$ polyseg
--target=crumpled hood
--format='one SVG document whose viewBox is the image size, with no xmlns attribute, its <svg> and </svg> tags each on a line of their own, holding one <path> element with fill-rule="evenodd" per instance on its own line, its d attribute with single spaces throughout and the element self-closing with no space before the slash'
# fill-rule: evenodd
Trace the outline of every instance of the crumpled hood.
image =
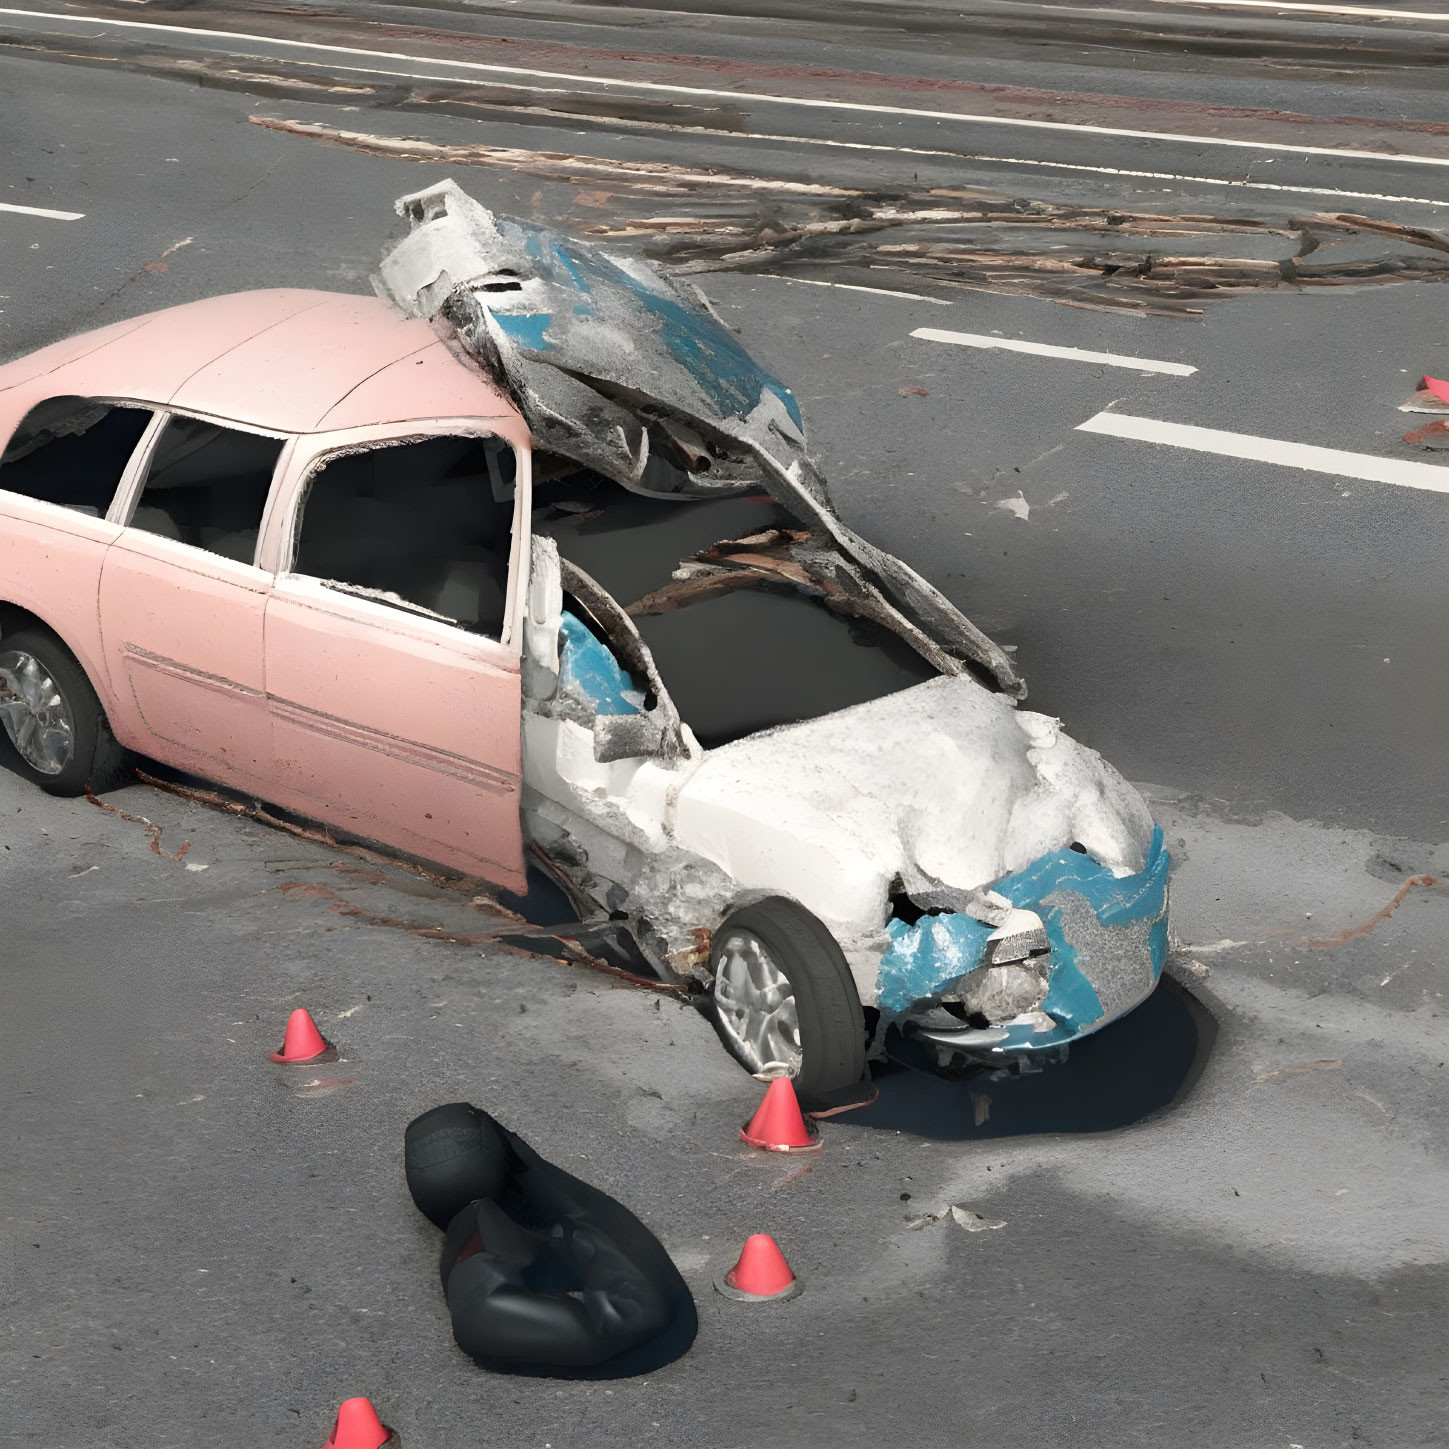
<svg viewBox="0 0 1449 1449">
<path fill-rule="evenodd" d="M 1100 755 L 1071 739 L 1047 716 L 1020 710 L 967 677 L 941 678 L 836 714 L 752 736 L 707 753 L 678 795 L 673 825 L 680 844 L 710 858 L 745 885 L 787 890 L 827 920 L 846 921 L 860 917 L 862 890 L 875 903 L 895 876 L 917 898 L 940 886 L 962 890 L 984 886 L 1054 850 L 1080 842 L 1097 861 L 1123 874 L 1142 870 L 1152 837 L 1153 821 L 1142 798 Z"/>
</svg>

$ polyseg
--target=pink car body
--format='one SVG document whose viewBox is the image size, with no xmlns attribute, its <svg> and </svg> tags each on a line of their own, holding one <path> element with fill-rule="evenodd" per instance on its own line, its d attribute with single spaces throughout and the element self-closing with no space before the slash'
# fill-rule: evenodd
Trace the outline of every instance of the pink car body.
<svg viewBox="0 0 1449 1449">
<path fill-rule="evenodd" d="M 507 395 L 454 353 L 427 323 L 404 319 L 375 298 L 301 290 L 270 290 L 224 296 L 153 313 L 58 343 L 0 368 L 0 440 L 8 440 L 33 407 L 54 398 L 83 398 L 153 411 L 102 517 L 7 490 L 0 469 L 0 604 L 12 620 L 29 614 L 60 638 L 86 671 L 122 746 L 318 819 L 518 891 L 525 888 L 520 813 L 520 657 L 529 552 L 530 433 Z M 328 461 L 404 441 L 496 438 L 511 447 L 515 463 L 507 591 L 496 639 L 294 570 L 300 518 L 309 482 Z M 172 417 L 275 440 L 281 446 L 250 562 L 133 525 L 158 438 Z"/>
</svg>

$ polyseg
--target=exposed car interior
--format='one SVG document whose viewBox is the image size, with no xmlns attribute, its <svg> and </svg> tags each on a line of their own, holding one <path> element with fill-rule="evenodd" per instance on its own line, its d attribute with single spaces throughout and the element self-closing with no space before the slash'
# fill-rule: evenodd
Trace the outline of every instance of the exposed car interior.
<svg viewBox="0 0 1449 1449">
<path fill-rule="evenodd" d="M 747 586 L 682 599 L 677 605 L 656 609 L 639 601 L 670 583 L 682 561 L 720 541 L 801 526 L 774 499 L 755 494 L 714 499 L 674 501 L 634 495 L 595 474 L 581 471 L 535 483 L 533 529 L 555 541 L 561 556 L 588 573 L 630 613 L 680 714 L 706 749 L 776 726 L 815 718 L 937 678 L 937 671 L 901 637 L 875 622 L 831 609 L 817 593 L 784 579 L 749 578 Z"/>
<path fill-rule="evenodd" d="M 495 639 L 501 635 L 504 619 L 512 529 L 515 458 L 510 447 L 496 438 L 432 437 L 333 456 L 314 475 L 307 486 L 298 533 L 294 571 L 378 600 L 432 615 Z"/>
<path fill-rule="evenodd" d="M 17 428 L 0 458 L 0 488 L 98 517 L 107 513 L 123 471 L 153 414 L 147 408 L 116 405 L 76 396 L 61 396 L 45 400 L 30 411 Z"/>
<path fill-rule="evenodd" d="M 199 419 L 177 416 L 168 419 L 155 447 L 131 527 L 176 540 L 243 563 L 254 562 L 261 522 L 275 469 L 283 446 L 282 440 L 222 426 Z"/>
</svg>

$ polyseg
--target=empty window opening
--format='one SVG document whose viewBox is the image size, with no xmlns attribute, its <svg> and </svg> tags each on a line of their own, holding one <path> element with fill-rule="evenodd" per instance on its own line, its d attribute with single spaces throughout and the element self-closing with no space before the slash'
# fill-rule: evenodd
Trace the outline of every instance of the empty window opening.
<svg viewBox="0 0 1449 1449">
<path fill-rule="evenodd" d="M 60 396 L 40 403 L 23 418 L 0 459 L 0 488 L 100 518 L 106 514 L 128 462 L 153 414 L 149 409 L 111 404 L 75 396 Z"/>
<path fill-rule="evenodd" d="M 704 748 L 712 748 L 769 728 L 809 720 L 892 694 L 938 677 L 938 672 L 901 637 L 874 621 L 836 613 L 819 600 L 789 586 L 760 581 L 728 593 L 701 598 L 678 610 L 634 619 L 679 712 Z"/>
<path fill-rule="evenodd" d="M 713 748 L 765 729 L 808 720 L 892 694 L 938 677 L 939 671 L 898 634 L 871 619 L 834 611 L 815 593 L 781 580 L 753 577 L 728 593 L 702 593 L 671 610 L 633 612 L 633 620 L 679 713 L 704 748 Z M 683 502 L 636 496 L 585 471 L 572 471 L 534 454 L 533 531 L 554 540 L 561 556 L 585 571 L 625 607 L 670 584 L 682 562 L 715 542 L 773 530 L 800 530 L 802 523 L 772 499 L 757 493 Z"/>
<path fill-rule="evenodd" d="M 307 490 L 297 542 L 295 571 L 396 606 L 418 610 L 493 638 L 502 636 L 512 533 L 515 459 L 512 449 L 499 439 L 440 437 L 370 449 L 333 458 L 314 475 Z"/>
<path fill-rule="evenodd" d="M 197 419 L 171 417 L 158 440 L 131 527 L 181 542 L 246 564 L 254 562 L 262 518 L 275 468 L 283 446 L 282 440 L 231 429 Z"/>
</svg>

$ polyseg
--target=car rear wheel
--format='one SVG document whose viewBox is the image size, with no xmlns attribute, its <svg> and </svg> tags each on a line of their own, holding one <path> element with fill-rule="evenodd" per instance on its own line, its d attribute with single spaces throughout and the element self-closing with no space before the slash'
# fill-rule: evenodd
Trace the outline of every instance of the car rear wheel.
<svg viewBox="0 0 1449 1449">
<path fill-rule="evenodd" d="M 58 796 L 77 796 L 89 788 L 98 791 L 113 787 L 124 773 L 126 753 L 114 738 L 100 702 L 80 665 L 60 641 L 43 629 L 21 629 L 0 638 L 0 719 L 23 774 L 43 789 Z"/>
<path fill-rule="evenodd" d="M 809 912 L 784 898 L 771 898 L 734 912 L 713 935 L 711 957 L 713 1017 L 724 1043 L 751 1073 L 760 1076 L 791 1075 L 802 1098 L 815 1098 L 853 1086 L 865 1077 L 865 1030 L 861 1004 L 845 959 L 829 930 Z"/>
</svg>

